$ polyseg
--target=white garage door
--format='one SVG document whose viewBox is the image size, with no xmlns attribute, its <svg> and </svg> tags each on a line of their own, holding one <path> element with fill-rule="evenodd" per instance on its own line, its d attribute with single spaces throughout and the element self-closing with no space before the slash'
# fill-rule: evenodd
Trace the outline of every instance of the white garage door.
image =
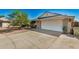
<svg viewBox="0 0 79 59">
<path fill-rule="evenodd" d="M 58 20 L 54 19 L 56 20 L 42 20 L 41 24 L 41 28 L 44 29 L 56 31 L 63 32 L 62 28 L 63 26 L 62 20 Z"/>
</svg>

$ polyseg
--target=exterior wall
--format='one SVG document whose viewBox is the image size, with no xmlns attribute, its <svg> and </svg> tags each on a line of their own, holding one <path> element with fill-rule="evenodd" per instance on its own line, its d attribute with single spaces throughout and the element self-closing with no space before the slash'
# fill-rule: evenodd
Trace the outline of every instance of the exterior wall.
<svg viewBox="0 0 79 59">
<path fill-rule="evenodd" d="M 68 21 L 68 32 L 69 34 L 72 27 L 71 26 L 71 22 Z"/>
<path fill-rule="evenodd" d="M 72 24 L 74 20 L 73 18 L 67 18 L 63 19 L 63 26 L 66 26 L 67 28 L 67 33 L 71 33 L 70 32 L 72 28 Z"/>
<path fill-rule="evenodd" d="M 68 33 L 68 18 L 64 18 L 66 19 L 63 19 L 63 33 Z"/>
<path fill-rule="evenodd" d="M 73 26 L 74 18 L 72 18 L 70 22 L 68 18 L 68 31 L 70 34 L 70 32 L 73 27 L 72 24 Z"/>
<path fill-rule="evenodd" d="M 38 21 L 36 21 L 37 29 L 41 29 L 41 22 L 38 18 Z"/>
<path fill-rule="evenodd" d="M 60 19 L 52 19 L 46 20 L 47 19 L 41 21 L 41 29 L 45 29 L 55 31 L 63 32 L 63 21 Z"/>
<path fill-rule="evenodd" d="M 11 24 L 8 23 L 2 23 L 2 27 L 7 27 Z"/>
</svg>

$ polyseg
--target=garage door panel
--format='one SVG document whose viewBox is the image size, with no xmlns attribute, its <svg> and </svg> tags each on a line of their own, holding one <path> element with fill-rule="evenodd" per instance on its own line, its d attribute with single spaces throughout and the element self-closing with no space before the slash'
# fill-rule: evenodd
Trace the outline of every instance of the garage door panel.
<svg viewBox="0 0 79 59">
<path fill-rule="evenodd" d="M 41 28 L 44 29 L 56 31 L 58 31 L 62 32 L 62 21 L 60 20 L 45 20 L 41 22 Z"/>
</svg>

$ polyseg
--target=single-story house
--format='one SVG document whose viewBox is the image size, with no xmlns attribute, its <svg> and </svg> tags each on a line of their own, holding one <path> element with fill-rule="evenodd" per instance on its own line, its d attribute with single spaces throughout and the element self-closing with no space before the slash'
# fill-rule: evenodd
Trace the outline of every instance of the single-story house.
<svg viewBox="0 0 79 59">
<path fill-rule="evenodd" d="M 38 17 L 36 22 L 37 26 L 37 29 L 43 29 L 55 31 L 62 32 L 66 31 L 66 33 L 70 33 L 71 30 L 73 26 L 72 22 L 73 23 L 74 22 L 74 18 L 76 17 L 72 16 L 69 16 L 56 13 L 47 12 Z"/>
<path fill-rule="evenodd" d="M 73 27 L 79 27 L 79 21 L 74 21 L 73 23 Z"/>
<path fill-rule="evenodd" d="M 31 23 L 30 27 L 32 28 L 36 28 L 37 24 L 36 26 L 36 20 L 32 20 Z"/>
<path fill-rule="evenodd" d="M 3 27 L 8 27 L 10 24 L 10 20 L 4 17 L 3 17 L 1 18 L 0 19 L 0 27 L 5 28 Z"/>
</svg>

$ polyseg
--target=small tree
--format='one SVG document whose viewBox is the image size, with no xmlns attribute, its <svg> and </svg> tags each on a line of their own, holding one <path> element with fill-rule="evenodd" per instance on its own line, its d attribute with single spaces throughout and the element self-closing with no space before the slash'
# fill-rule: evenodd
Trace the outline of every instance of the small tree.
<svg viewBox="0 0 79 59">
<path fill-rule="evenodd" d="M 9 17 L 15 20 L 12 20 L 11 25 L 13 26 L 17 26 L 24 27 L 30 25 L 30 20 L 29 22 L 28 15 L 27 14 L 19 10 L 14 11 L 12 14 L 8 15 L 11 16 Z"/>
</svg>

